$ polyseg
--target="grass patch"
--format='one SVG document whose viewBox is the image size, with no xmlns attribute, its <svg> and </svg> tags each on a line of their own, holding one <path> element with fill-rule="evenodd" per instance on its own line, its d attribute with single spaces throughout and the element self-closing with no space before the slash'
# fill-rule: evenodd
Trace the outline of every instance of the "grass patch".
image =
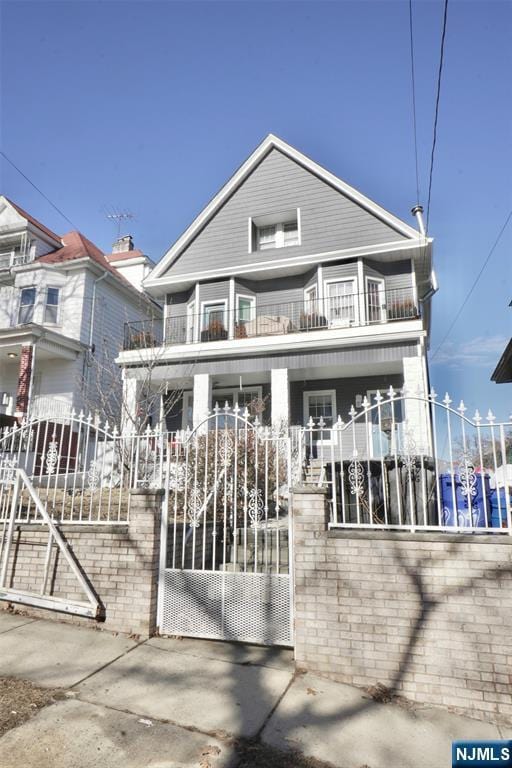
<svg viewBox="0 0 512 768">
<path fill-rule="evenodd" d="M 42 688 L 30 682 L 20 679 L 9 677 L 0 677 L 0 737 L 7 731 L 20 725 L 29 719 L 42 708 L 60 699 L 64 698 L 65 694 L 61 689 L 54 689 Z"/>
</svg>

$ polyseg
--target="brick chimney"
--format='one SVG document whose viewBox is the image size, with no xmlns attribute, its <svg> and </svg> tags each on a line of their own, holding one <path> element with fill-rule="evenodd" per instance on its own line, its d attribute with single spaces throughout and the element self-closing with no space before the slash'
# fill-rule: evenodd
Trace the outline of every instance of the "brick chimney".
<svg viewBox="0 0 512 768">
<path fill-rule="evenodd" d="M 126 235 L 117 239 L 113 245 L 112 249 L 112 253 L 120 253 L 132 251 L 134 248 L 133 239 L 131 235 Z"/>
</svg>

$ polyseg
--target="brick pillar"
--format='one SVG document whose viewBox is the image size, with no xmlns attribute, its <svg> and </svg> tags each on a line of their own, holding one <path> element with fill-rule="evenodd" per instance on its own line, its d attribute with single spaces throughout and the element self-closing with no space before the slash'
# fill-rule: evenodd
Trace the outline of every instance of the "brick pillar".
<svg viewBox="0 0 512 768">
<path fill-rule="evenodd" d="M 21 349 L 20 363 L 16 397 L 16 408 L 15 410 L 16 416 L 24 416 L 28 410 L 32 370 L 33 352 L 33 347 L 29 345 L 24 345 Z"/>
<path fill-rule="evenodd" d="M 130 538 L 134 543 L 136 552 L 135 561 L 133 565 L 133 579 L 126 586 L 127 592 L 125 596 L 131 598 L 131 610 L 133 614 L 133 631 L 143 636 L 151 636 L 156 632 L 157 624 L 157 607 L 159 570 L 161 513 L 163 494 L 163 490 L 145 489 L 132 490 L 130 497 Z"/>
<path fill-rule="evenodd" d="M 326 502 L 326 489 L 313 486 L 299 486 L 292 489 L 291 503 L 293 539 L 292 553 L 293 563 L 295 635 L 295 659 L 298 666 L 303 668 L 307 665 L 314 623 L 311 619 L 311 601 L 318 592 L 319 583 L 317 571 L 319 567 L 325 570 L 327 529 L 329 516 L 328 506 Z"/>
</svg>

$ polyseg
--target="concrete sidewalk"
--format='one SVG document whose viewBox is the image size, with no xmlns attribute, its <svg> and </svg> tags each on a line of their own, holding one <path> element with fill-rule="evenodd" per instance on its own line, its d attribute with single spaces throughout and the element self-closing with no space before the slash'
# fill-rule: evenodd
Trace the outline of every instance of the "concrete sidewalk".
<svg viewBox="0 0 512 768">
<path fill-rule="evenodd" d="M 238 764 L 232 740 L 239 737 L 254 738 L 281 750 L 297 750 L 340 768 L 437 768 L 450 765 L 451 740 L 511 738 L 512 731 L 431 708 L 375 703 L 357 689 L 308 675 L 295 676 L 291 651 L 197 640 L 155 638 L 141 643 L 102 632 L 49 621 L 33 620 L 0 611 L 0 676 L 18 676 L 43 686 L 68 688 L 69 697 L 39 712 L 33 719 L 4 735 L 0 742 L 3 768 L 94 768 L 172 768 L 177 767 L 224 768 Z"/>
</svg>

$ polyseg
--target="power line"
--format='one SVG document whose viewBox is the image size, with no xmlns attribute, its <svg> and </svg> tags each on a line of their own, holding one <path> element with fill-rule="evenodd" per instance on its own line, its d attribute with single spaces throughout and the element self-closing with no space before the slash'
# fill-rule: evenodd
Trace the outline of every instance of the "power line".
<svg viewBox="0 0 512 768">
<path fill-rule="evenodd" d="M 73 223 L 47 196 L 8 156 L 4 152 L 0 150 L 0 155 L 33 187 L 56 211 L 76 230 L 80 229 Z"/>
<path fill-rule="evenodd" d="M 414 55 L 413 17 L 412 4 L 412 0 L 409 0 L 409 21 L 410 43 L 411 74 L 412 90 L 412 102 L 413 122 L 414 144 L 415 163 L 416 183 L 416 203 L 419 204 L 420 193 L 418 159 L 417 134 L 416 105 L 415 78 Z"/>
<path fill-rule="evenodd" d="M 447 22 L 448 0 L 445 0 L 444 5 L 443 25 L 442 32 L 439 63 L 437 83 L 436 102 L 431 155 L 428 190 L 427 211 L 426 231 L 428 235 L 431 198 L 432 186 L 435 152 L 437 140 L 437 131 L 442 78 L 444 59 L 444 54 L 446 34 Z"/>
<path fill-rule="evenodd" d="M 512 209 L 508 215 L 497 236 L 478 274 L 457 313 L 441 342 L 431 356 L 431 360 L 435 357 L 444 344 L 462 313 L 467 303 L 482 275 L 504 233 L 512 217 Z"/>
</svg>

